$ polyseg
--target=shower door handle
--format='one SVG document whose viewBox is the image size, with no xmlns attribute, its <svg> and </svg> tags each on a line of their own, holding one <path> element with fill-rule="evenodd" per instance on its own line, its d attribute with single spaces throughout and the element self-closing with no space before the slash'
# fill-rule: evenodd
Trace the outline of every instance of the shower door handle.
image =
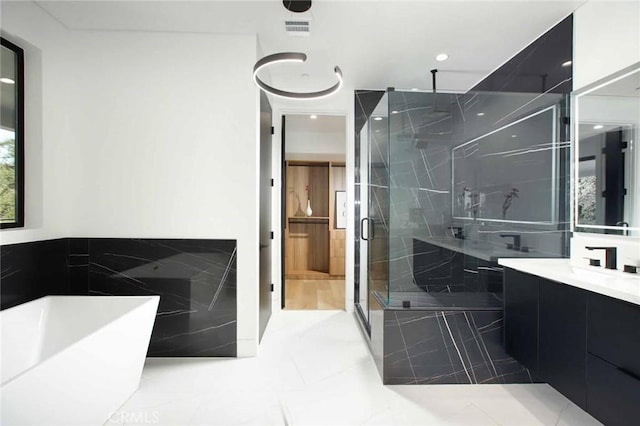
<svg viewBox="0 0 640 426">
<path fill-rule="evenodd" d="M 374 240 L 375 236 L 375 223 L 374 219 L 366 217 L 362 219 L 361 218 L 360 227 L 360 234 L 362 239 L 366 241 Z M 364 225 L 365 219 L 367 222 L 367 238 L 364 237 Z"/>
<path fill-rule="evenodd" d="M 365 217 L 366 218 L 362 218 L 360 224 L 360 233 L 361 239 L 366 241 L 370 240 L 369 239 L 367 234 L 367 238 L 364 237 L 364 225 L 365 221 L 369 222 L 369 218 Z M 368 235 L 368 232 L 367 233 Z"/>
</svg>

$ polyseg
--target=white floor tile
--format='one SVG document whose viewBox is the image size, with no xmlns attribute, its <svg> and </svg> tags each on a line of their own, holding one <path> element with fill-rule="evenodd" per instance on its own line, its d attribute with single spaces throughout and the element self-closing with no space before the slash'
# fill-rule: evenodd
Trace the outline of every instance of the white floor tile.
<svg viewBox="0 0 640 426">
<path fill-rule="evenodd" d="M 138 391 L 119 410 L 118 409 L 104 425 L 150 425 L 173 426 L 183 424 L 188 424 L 202 402 L 202 396 L 198 394 L 188 393 L 152 392 L 144 392 Z"/>
<path fill-rule="evenodd" d="M 284 425 L 285 423 L 281 405 L 277 395 L 271 392 L 227 392 L 211 394 L 204 398 L 200 406 L 190 421 L 189 425 L 199 425 L 203 426 L 216 425 Z"/>
<path fill-rule="evenodd" d="M 460 413 L 446 419 L 446 424 L 455 425 L 479 425 L 495 426 L 499 424 L 497 423 L 479 408 L 472 404 L 463 408 Z"/>
<path fill-rule="evenodd" d="M 147 360 L 139 389 L 108 424 L 213 425 L 533 425 L 595 425 L 600 424 L 548 385 L 469 385 L 383 386 L 353 314 L 339 311 L 284 311 L 274 315 L 264 336 L 257 358 L 230 359 L 154 358 Z"/>
</svg>

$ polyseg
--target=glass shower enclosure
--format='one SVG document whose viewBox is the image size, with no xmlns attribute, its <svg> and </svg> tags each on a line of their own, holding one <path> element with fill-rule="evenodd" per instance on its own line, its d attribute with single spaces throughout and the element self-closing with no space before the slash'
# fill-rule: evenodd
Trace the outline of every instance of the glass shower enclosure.
<svg viewBox="0 0 640 426">
<path fill-rule="evenodd" d="M 499 257 L 564 257 L 567 252 L 569 205 L 568 199 L 569 153 L 567 97 L 559 93 L 505 93 L 489 92 L 439 93 L 388 89 L 381 97 L 356 137 L 356 213 L 358 224 L 356 239 L 355 302 L 363 323 L 368 327 L 372 310 L 379 306 L 398 308 L 435 304 L 447 306 L 481 305 L 501 302 L 501 274 L 496 262 Z M 493 274 L 495 279 L 483 279 L 482 274 Z"/>
</svg>

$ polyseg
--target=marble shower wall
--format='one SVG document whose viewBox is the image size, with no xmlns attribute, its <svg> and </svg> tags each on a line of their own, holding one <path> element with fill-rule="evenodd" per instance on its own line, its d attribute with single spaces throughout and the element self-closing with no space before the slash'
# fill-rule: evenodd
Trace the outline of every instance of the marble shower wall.
<svg viewBox="0 0 640 426">
<path fill-rule="evenodd" d="M 572 19 L 571 15 L 541 37 L 465 94 L 388 91 L 389 165 L 389 282 L 390 292 L 418 291 L 413 275 L 413 239 L 452 236 L 451 227 L 461 227 L 466 238 L 504 245 L 508 242 L 499 234 L 514 233 L 521 235 L 523 245 L 531 248 L 531 257 L 560 257 L 568 255 L 568 178 L 569 174 L 568 95 L 571 90 L 571 66 L 563 67 L 563 63 L 572 58 Z M 458 201 L 457 189 L 466 187 L 473 192 L 483 193 L 484 211 L 478 212 L 478 221 L 453 218 L 453 204 Z M 550 106 L 556 106 L 556 117 L 553 121 L 549 112 L 543 119 L 533 118 L 499 132 L 493 132 Z M 503 203 L 511 188 L 520 189 L 519 198 L 513 198 L 510 216 L 501 217 Z M 452 174 L 453 148 L 487 134 L 491 135 L 457 150 L 455 183 Z M 556 134 L 556 146 L 550 145 L 552 127 Z M 557 159 L 552 171 L 552 150 Z M 481 220 L 483 213 L 487 217 L 498 221 Z M 557 180 L 552 186 L 552 175 L 555 171 Z M 549 224 L 527 223 L 548 220 Z M 551 220 L 552 203 L 555 217 Z"/>
<path fill-rule="evenodd" d="M 372 307 L 371 328 L 371 351 L 384 384 L 490 384 L 533 383 L 530 372 L 503 350 L 503 316 L 501 300 L 487 293 L 448 294 L 406 293 L 401 297 L 410 299 L 413 309 L 398 309 L 388 308 L 385 300 L 378 299 Z"/>
<path fill-rule="evenodd" d="M 501 309 L 482 311 L 478 310 L 450 311 L 443 310 L 423 311 L 399 310 L 385 310 L 384 359 L 384 384 L 490 384 L 529 383 L 533 382 L 528 370 L 515 360 L 506 354 L 502 346 L 503 324 L 503 315 Z"/>
</svg>

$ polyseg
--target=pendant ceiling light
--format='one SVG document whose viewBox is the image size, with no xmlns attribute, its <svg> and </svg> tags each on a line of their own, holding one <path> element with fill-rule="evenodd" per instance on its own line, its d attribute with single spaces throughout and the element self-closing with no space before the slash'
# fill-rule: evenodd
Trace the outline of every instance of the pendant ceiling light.
<svg viewBox="0 0 640 426">
<path fill-rule="evenodd" d="M 334 67 L 334 72 L 338 80 L 336 84 L 326 89 L 314 92 L 295 92 L 285 91 L 271 86 L 262 81 L 258 76 L 259 71 L 263 68 L 275 63 L 290 62 L 297 62 L 301 63 L 306 61 L 307 55 L 303 53 L 295 52 L 284 52 L 266 56 L 255 63 L 253 70 L 253 77 L 256 85 L 266 92 L 275 96 L 284 98 L 306 100 L 323 98 L 331 95 L 337 92 L 341 87 L 343 83 L 343 78 L 341 69 L 337 66 Z"/>
</svg>

